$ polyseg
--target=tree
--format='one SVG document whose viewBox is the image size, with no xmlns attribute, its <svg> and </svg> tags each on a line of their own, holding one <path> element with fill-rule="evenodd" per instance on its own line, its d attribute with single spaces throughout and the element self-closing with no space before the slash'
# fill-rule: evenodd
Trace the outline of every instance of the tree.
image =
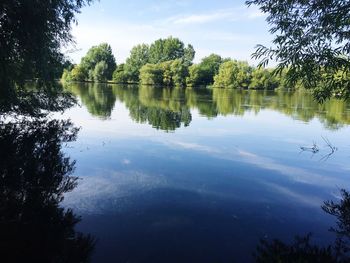
<svg viewBox="0 0 350 263">
<path fill-rule="evenodd" d="M 180 58 L 184 56 L 184 43 L 177 38 L 169 37 L 166 39 L 159 39 L 152 43 L 150 47 L 150 63 L 154 64 L 171 60 L 178 58 Z"/>
<path fill-rule="evenodd" d="M 128 73 L 124 70 L 125 66 L 125 64 L 119 64 L 113 74 L 113 81 L 117 83 L 127 83 L 130 78 L 128 75 Z"/>
<path fill-rule="evenodd" d="M 181 59 L 177 59 L 171 62 L 170 69 L 172 77 L 172 85 L 178 87 L 183 87 L 185 84 L 186 77 L 188 74 L 188 67 L 185 65 L 188 64 Z"/>
<path fill-rule="evenodd" d="M 171 86 L 175 86 L 180 87 L 184 86 L 186 78 L 188 74 L 188 69 L 185 65 L 183 59 L 176 59 L 174 60 L 166 61 L 161 63 L 155 64 L 147 64 L 142 67 L 140 71 L 140 80 L 141 84 L 162 86 L 162 85 L 170 87 Z"/>
<path fill-rule="evenodd" d="M 2 0 L 0 4 L 0 108 L 0 112 L 19 111 L 29 108 L 25 102 L 28 94 L 23 91 L 24 83 L 25 79 L 40 79 L 40 83 L 43 90 L 52 92 L 52 83 L 55 77 L 57 66 L 62 65 L 64 57 L 60 50 L 61 46 L 72 42 L 71 29 L 71 23 L 76 21 L 75 16 L 85 4 L 89 4 L 92 0 L 70 0 L 48 1 L 20 0 Z"/>
<path fill-rule="evenodd" d="M 214 86 L 218 87 L 231 88 L 247 88 L 250 82 L 252 69 L 247 62 L 232 60 L 224 62 L 219 68 L 219 72 L 214 78 Z"/>
<path fill-rule="evenodd" d="M 172 86 L 172 71 L 171 69 L 172 61 L 167 61 L 157 64 L 160 67 L 163 79 L 162 82 L 164 86 Z"/>
<path fill-rule="evenodd" d="M 278 79 L 273 73 L 271 70 L 261 68 L 257 68 L 252 71 L 251 78 L 251 80 L 249 86 L 250 89 L 271 89 L 271 90 L 275 89 L 279 87 L 279 83 Z"/>
<path fill-rule="evenodd" d="M 220 55 L 212 54 L 207 57 L 203 58 L 200 64 L 196 65 L 192 65 L 189 69 L 189 76 L 186 81 L 188 86 L 209 85 L 213 84 L 215 75 L 218 74 L 220 65 L 224 62 Z"/>
<path fill-rule="evenodd" d="M 195 51 L 192 45 L 190 44 L 188 44 L 184 51 L 184 65 L 188 67 L 192 65 L 192 62 L 195 56 Z"/>
<path fill-rule="evenodd" d="M 97 46 L 93 46 L 81 60 L 80 66 L 88 73 L 88 79 L 91 80 L 100 81 L 97 79 L 95 79 L 95 66 L 99 65 L 97 70 L 101 71 L 102 67 L 100 62 L 105 62 L 104 69 L 103 77 L 106 81 L 112 79 L 112 75 L 116 68 L 115 58 L 112 52 L 111 46 L 106 43 L 103 43 Z"/>
<path fill-rule="evenodd" d="M 97 63 L 94 69 L 93 76 L 93 80 L 97 82 L 106 82 L 109 78 L 109 72 L 107 63 L 105 61 L 101 61 Z"/>
<path fill-rule="evenodd" d="M 155 64 L 176 59 L 183 58 L 188 66 L 192 63 L 195 53 L 192 45 L 188 45 L 186 49 L 183 42 L 177 38 L 169 37 L 165 39 L 159 39 L 150 45 L 149 54 L 149 62 Z"/>
<path fill-rule="evenodd" d="M 268 14 L 267 21 L 271 27 L 270 32 L 276 35 L 273 41 L 273 47 L 266 47 L 259 44 L 253 57 L 261 60 L 260 65 L 265 65 L 269 63 L 272 58 L 278 62 L 277 73 L 283 69 L 288 68 L 287 78 L 290 83 L 295 83 L 300 80 L 306 88 L 311 88 L 314 92 L 315 98 L 322 101 L 334 95 L 338 96 L 345 99 L 350 97 L 350 80 L 347 78 L 338 79 L 334 77 L 340 72 L 348 74 L 350 67 L 350 36 L 349 31 L 350 9 L 350 5 L 349 1 L 340 1 L 336 0 L 322 1 L 311 1 L 295 0 L 285 1 L 263 0 L 250 0 L 245 3 L 249 6 L 254 4 L 258 6 L 262 12 Z"/>
<path fill-rule="evenodd" d="M 198 64 L 193 64 L 195 65 L 191 65 L 188 69 L 189 75 L 186 79 L 186 85 L 190 87 L 201 85 L 202 85 L 202 79 L 204 78 L 203 73 L 204 73 L 201 69 L 200 65 Z"/>
<path fill-rule="evenodd" d="M 67 81 L 83 81 L 87 79 L 88 78 L 87 73 L 88 72 L 81 67 L 82 66 L 77 65 L 75 66 L 74 66 L 70 73 L 67 73 L 67 78 L 66 76 Z"/>
<path fill-rule="evenodd" d="M 163 75 L 164 71 L 159 65 L 155 64 L 145 64 L 140 70 L 140 82 L 141 84 L 150 85 L 163 85 Z"/>
<path fill-rule="evenodd" d="M 149 63 L 149 46 L 145 44 L 141 44 L 132 48 L 130 52 L 130 56 L 127 58 L 124 69 L 125 70 L 127 74 L 129 79 L 136 82 L 139 81 L 139 74 L 141 67 L 148 63 Z"/>
</svg>

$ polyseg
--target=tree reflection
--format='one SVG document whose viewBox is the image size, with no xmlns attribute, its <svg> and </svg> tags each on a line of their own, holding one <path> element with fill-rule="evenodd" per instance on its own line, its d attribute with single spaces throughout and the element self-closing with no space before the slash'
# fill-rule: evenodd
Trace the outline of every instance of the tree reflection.
<svg viewBox="0 0 350 263">
<path fill-rule="evenodd" d="M 130 108 L 130 114 L 131 118 L 138 122 L 143 123 L 148 123 L 154 128 L 163 130 L 168 131 L 172 131 L 180 127 L 182 122 L 185 127 L 189 125 L 191 121 L 191 115 L 189 110 L 185 107 L 181 108 L 179 112 L 172 111 L 154 107 L 147 107 L 140 105 L 135 105 L 135 107 Z"/>
<path fill-rule="evenodd" d="M 130 111 L 130 115 L 135 121 L 144 123 L 146 122 L 158 129 L 162 129 L 167 131 L 176 129 L 180 127 L 182 122 L 185 126 L 190 124 L 192 117 L 190 109 L 197 109 L 200 115 L 210 118 L 214 118 L 220 115 L 226 116 L 231 115 L 242 116 L 247 113 L 253 113 L 257 114 L 262 110 L 270 109 L 284 114 L 292 118 L 307 122 L 315 118 L 319 119 L 327 129 L 333 130 L 341 128 L 344 125 L 350 124 L 350 114 L 348 102 L 335 99 L 331 99 L 319 105 L 314 99 L 311 94 L 299 91 L 292 92 L 276 91 L 262 91 L 252 90 L 252 91 L 232 89 L 174 88 L 163 88 L 148 86 L 131 86 L 96 84 L 88 84 L 72 83 L 66 88 L 71 91 L 80 98 L 82 102 L 87 108 L 92 115 L 104 118 L 110 117 L 112 111 L 116 100 L 123 102 Z M 159 118 L 155 118 L 155 114 L 159 114 Z"/>
<path fill-rule="evenodd" d="M 81 99 L 81 101 L 86 107 L 90 114 L 105 119 L 110 117 L 115 104 L 116 99 L 112 92 L 111 86 L 106 84 L 88 83 L 73 83 L 65 86 L 67 90 L 68 90 Z"/>
<path fill-rule="evenodd" d="M 211 89 L 195 89 L 189 88 L 185 90 L 186 94 L 186 105 L 187 105 L 191 108 L 196 108 L 202 116 L 205 116 L 209 118 L 213 118 L 218 116 L 218 111 L 216 103 L 212 100 L 213 94 L 213 90 Z"/>
<path fill-rule="evenodd" d="M 16 88 L 15 92 L 13 92 L 8 96 L 0 96 L 0 117 L 3 115 L 13 115 L 11 116 L 21 115 L 33 117 L 43 117 L 52 112 L 62 112 L 76 104 L 76 100 L 71 93 L 66 91 L 60 83 L 53 82 L 44 84 L 39 81 L 32 82 L 28 82 Z"/>
<path fill-rule="evenodd" d="M 343 189 L 341 192 L 341 198 L 339 202 L 329 201 L 324 202 L 322 208 L 326 213 L 335 217 L 336 219 L 336 226 L 329 229 L 331 232 L 335 233 L 336 237 L 335 241 L 330 245 L 326 247 L 322 247 L 311 244 L 310 238 L 312 234 L 309 234 L 304 237 L 296 237 L 292 244 L 287 244 L 277 239 L 272 241 L 262 240 L 259 245 L 255 254 L 255 260 L 260 263 L 287 262 L 350 262 L 350 193 Z"/>
<path fill-rule="evenodd" d="M 1 122 L 0 127 L 0 228 L 1 235 L 0 240 L 1 262 L 87 262 L 94 247 L 94 240 L 91 236 L 78 233 L 73 229 L 80 220 L 71 210 L 60 207 L 64 193 L 71 191 L 77 186 L 77 178 L 72 176 L 75 162 L 70 160 L 62 151 L 62 144 L 70 142 L 76 139 L 78 129 L 73 127 L 71 121 L 45 120 L 22 120 L 15 122 Z"/>
<path fill-rule="evenodd" d="M 170 88 L 158 89 L 151 86 L 142 86 L 138 87 L 132 86 L 113 86 L 113 92 L 118 99 L 125 104 L 129 111 L 131 118 L 135 121 L 141 123 L 149 123 L 152 127 L 166 131 L 174 131 L 182 125 L 186 127 L 190 124 L 192 117 L 189 107 L 184 104 L 185 100 L 185 96 L 184 89 L 180 88 Z"/>
</svg>

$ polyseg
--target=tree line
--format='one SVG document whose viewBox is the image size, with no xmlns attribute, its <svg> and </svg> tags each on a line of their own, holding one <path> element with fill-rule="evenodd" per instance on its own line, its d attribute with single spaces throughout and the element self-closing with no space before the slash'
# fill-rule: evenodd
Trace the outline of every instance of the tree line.
<svg viewBox="0 0 350 263">
<path fill-rule="evenodd" d="M 62 77 L 63 81 L 96 82 L 104 82 L 111 81 L 117 83 L 140 83 L 145 85 L 149 85 L 171 87 L 186 87 L 209 86 L 225 88 L 262 89 L 291 88 L 285 80 L 286 70 L 276 75 L 272 69 L 267 69 L 254 67 L 245 62 L 222 57 L 216 54 L 212 54 L 202 59 L 200 63 L 194 64 L 193 61 L 195 55 L 195 51 L 192 45 L 185 45 L 179 38 L 169 37 L 165 39 L 159 39 L 149 45 L 145 44 L 139 44 L 132 48 L 129 56 L 124 63 L 117 65 L 110 45 L 103 43 L 90 49 L 78 65 L 69 65 L 64 71 Z"/>
</svg>

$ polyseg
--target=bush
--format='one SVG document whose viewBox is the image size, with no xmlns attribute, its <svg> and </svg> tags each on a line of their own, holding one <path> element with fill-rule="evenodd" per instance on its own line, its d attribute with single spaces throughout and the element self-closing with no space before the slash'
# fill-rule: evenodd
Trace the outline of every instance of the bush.
<svg viewBox="0 0 350 263">
<path fill-rule="evenodd" d="M 246 88 L 250 85 L 252 69 L 247 62 L 239 61 L 235 60 L 231 60 L 226 62 L 220 65 L 219 72 L 214 78 L 214 87 L 235 88 Z"/>
</svg>

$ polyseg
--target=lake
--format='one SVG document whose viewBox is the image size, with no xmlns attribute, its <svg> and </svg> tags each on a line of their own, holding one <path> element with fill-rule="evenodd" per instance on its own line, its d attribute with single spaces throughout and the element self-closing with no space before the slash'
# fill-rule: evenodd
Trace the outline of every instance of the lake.
<svg viewBox="0 0 350 263">
<path fill-rule="evenodd" d="M 77 226 L 77 230 L 93 235 L 97 240 L 93 256 L 93 262 L 250 262 L 259 240 L 277 238 L 290 243 L 296 235 L 303 235 L 312 232 L 312 242 L 323 245 L 330 243 L 334 236 L 328 230 L 335 220 L 321 210 L 324 200 L 337 199 L 341 188 L 350 189 L 350 144 L 349 140 L 350 104 L 333 99 L 321 105 L 314 102 L 311 94 L 300 92 L 246 91 L 222 89 L 205 89 L 157 88 L 149 86 L 124 86 L 101 84 L 70 84 L 67 89 L 73 93 L 79 101 L 79 105 L 66 111 L 60 118 L 70 118 L 76 126 L 81 127 L 76 141 L 66 145 L 64 151 L 77 162 L 74 175 L 80 177 L 77 188 L 66 194 L 63 205 L 81 216 L 82 220 Z M 338 149 L 333 153 L 327 144 L 327 140 Z M 314 145 L 319 149 L 316 153 L 311 150 Z"/>
</svg>

